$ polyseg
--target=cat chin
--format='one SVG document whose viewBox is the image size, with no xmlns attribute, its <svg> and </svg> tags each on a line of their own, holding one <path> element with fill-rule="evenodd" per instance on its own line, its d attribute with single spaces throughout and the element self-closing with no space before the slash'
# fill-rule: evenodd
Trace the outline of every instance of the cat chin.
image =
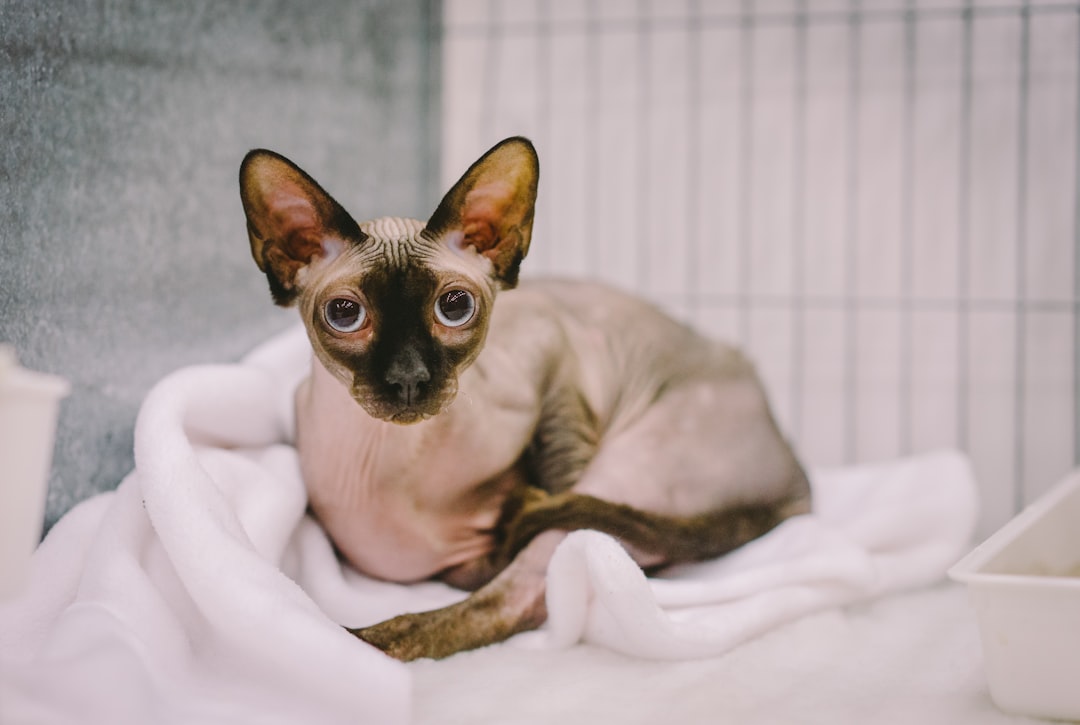
<svg viewBox="0 0 1080 725">
<path fill-rule="evenodd" d="M 371 417 L 382 421 L 404 426 L 411 425 L 425 421 L 435 417 L 447 410 L 455 397 L 449 395 L 442 403 L 435 405 L 413 406 L 404 406 L 367 401 L 356 400 Z"/>
</svg>

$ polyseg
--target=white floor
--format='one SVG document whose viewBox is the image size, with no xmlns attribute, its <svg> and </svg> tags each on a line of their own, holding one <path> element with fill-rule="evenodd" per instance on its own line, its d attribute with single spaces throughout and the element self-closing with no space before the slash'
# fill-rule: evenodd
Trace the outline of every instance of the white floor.
<svg viewBox="0 0 1080 725">
<path fill-rule="evenodd" d="M 637 660 L 583 644 L 564 651 L 533 651 L 505 644 L 435 662 L 426 660 L 412 665 L 416 722 L 444 725 L 618 723 L 818 723 L 828 725 L 851 723 L 947 725 L 1039 722 L 1002 713 L 992 703 L 983 677 L 977 628 L 963 588 L 944 583 L 933 588 L 842 611 L 836 610 L 804 618 L 716 659 L 674 663 Z"/>
</svg>

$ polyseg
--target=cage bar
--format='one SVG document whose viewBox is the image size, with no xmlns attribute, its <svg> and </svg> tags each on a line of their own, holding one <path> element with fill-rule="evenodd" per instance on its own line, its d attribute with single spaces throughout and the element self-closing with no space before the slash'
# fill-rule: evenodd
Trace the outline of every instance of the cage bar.
<svg viewBox="0 0 1080 725">
<path fill-rule="evenodd" d="M 542 154 L 542 191 L 528 273 L 594 276 L 647 296 L 710 333 L 742 343 L 758 361 L 783 424 L 810 465 L 830 465 L 914 452 L 933 445 L 956 446 L 971 453 L 986 501 L 982 530 L 989 531 L 1051 483 L 1028 480 L 1080 461 L 1080 2 L 861 0 L 675 0 L 669 2 L 594 0 L 573 9 L 544 0 L 446 0 L 445 67 L 481 74 L 484 88 L 443 96 L 444 160 L 458 165 L 510 133 L 533 136 Z M 1062 163 L 1068 172 L 1064 201 L 1041 198 L 1062 179 Z M 1050 178 L 1047 155 L 1061 127 L 1067 129 Z M 559 61 L 561 52 L 582 47 L 581 66 Z M 583 201 L 568 204 L 566 195 L 579 187 Z"/>
</svg>

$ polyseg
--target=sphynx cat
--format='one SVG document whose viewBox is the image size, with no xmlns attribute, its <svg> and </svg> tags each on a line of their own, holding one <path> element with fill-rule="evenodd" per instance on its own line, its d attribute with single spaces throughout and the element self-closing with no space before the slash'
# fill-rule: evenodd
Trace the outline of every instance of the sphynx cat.
<svg viewBox="0 0 1080 725">
<path fill-rule="evenodd" d="M 428 221 L 381 217 L 359 224 L 305 172 L 279 154 L 259 149 L 246 155 L 239 176 L 253 259 L 267 276 L 275 303 L 299 308 L 314 354 L 311 376 L 296 391 L 297 448 L 312 510 L 344 558 L 361 573 L 398 583 L 437 578 L 473 593 L 461 602 L 435 611 L 407 613 L 352 633 L 401 660 L 443 656 L 500 641 L 545 622 L 545 567 L 566 532 L 591 528 L 615 536 L 645 569 L 720 556 L 811 508 L 810 490 L 804 471 L 779 431 L 753 366 L 738 350 L 698 334 L 641 300 L 602 285 L 580 281 L 519 281 L 519 268 L 529 249 L 539 173 L 535 148 L 524 138 L 509 138 L 485 153 L 448 192 Z"/>
</svg>

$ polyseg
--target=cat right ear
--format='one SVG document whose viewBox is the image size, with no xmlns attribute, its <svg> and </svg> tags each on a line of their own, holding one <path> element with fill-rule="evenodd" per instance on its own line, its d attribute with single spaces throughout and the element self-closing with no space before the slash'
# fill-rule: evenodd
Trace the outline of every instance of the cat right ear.
<svg viewBox="0 0 1080 725">
<path fill-rule="evenodd" d="M 460 235 L 462 245 L 471 247 L 491 262 L 493 275 L 505 289 L 517 285 L 520 265 L 529 248 L 533 223 L 539 171 L 537 155 L 531 142 L 521 137 L 511 137 L 498 144 L 476 161 L 446 195 L 426 225 L 429 233 L 437 237 L 453 232 Z"/>
<path fill-rule="evenodd" d="M 267 276 L 274 302 L 285 307 L 294 302 L 301 289 L 301 271 L 317 259 L 334 259 L 349 245 L 362 242 L 365 236 L 348 213 L 308 175 L 285 157 L 263 148 L 248 152 L 241 165 L 239 175 L 241 199 L 246 217 L 252 256 L 258 266 Z"/>
</svg>

